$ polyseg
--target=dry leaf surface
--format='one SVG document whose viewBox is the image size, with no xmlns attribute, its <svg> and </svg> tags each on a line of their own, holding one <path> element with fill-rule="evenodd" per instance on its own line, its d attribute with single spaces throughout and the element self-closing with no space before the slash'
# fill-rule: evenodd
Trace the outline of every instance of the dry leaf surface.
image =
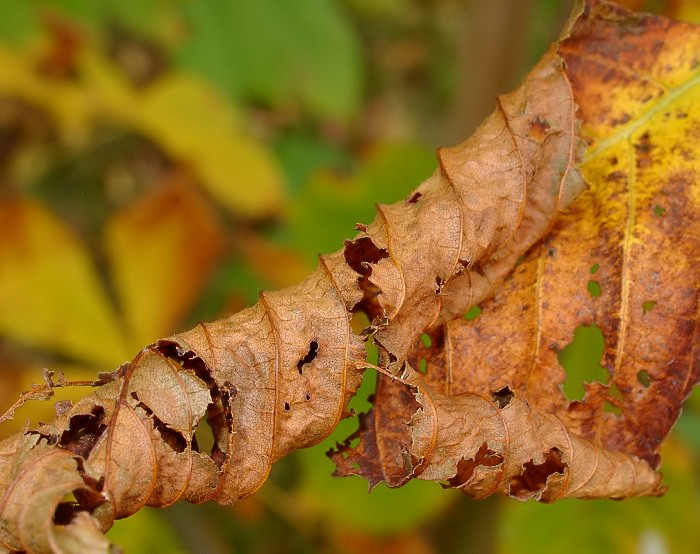
<svg viewBox="0 0 700 554">
<path fill-rule="evenodd" d="M 417 474 L 470 490 L 479 496 L 497 492 L 549 500 L 564 496 L 623 496 L 658 492 L 658 477 L 646 462 L 571 432 L 559 418 L 527 403 L 521 395 L 495 403 L 468 390 L 456 397 L 449 380 L 425 379 L 403 364 L 418 335 L 492 295 L 519 258 L 552 227 L 554 218 L 584 188 L 577 168 L 584 146 L 578 135 L 574 96 L 560 56 L 553 48 L 515 92 L 499 98 L 497 109 L 470 139 L 456 147 L 438 151 L 439 169 L 402 203 L 378 206 L 378 217 L 369 225 L 358 225 L 359 234 L 340 251 L 320 258 L 318 269 L 300 284 L 278 292 L 262 293 L 258 304 L 230 317 L 154 343 L 112 374 L 100 375 L 95 392 L 71 407 L 62 406 L 55 421 L 0 442 L 0 544 L 9 550 L 68 551 L 81 544 L 97 550 L 107 548 L 99 532 L 146 505 L 163 506 L 178 500 L 232 502 L 255 492 L 265 480 L 273 463 L 292 450 L 314 444 L 328 436 L 342 416 L 366 366 L 363 342 L 369 336 L 380 347 L 382 371 L 392 375 L 377 391 L 377 409 L 363 419 L 368 430 L 357 452 L 342 450 L 335 457 L 348 474 L 356 460 L 373 483 L 383 479 L 394 486 Z M 353 333 L 349 319 L 359 310 L 368 314 L 371 324 L 362 334 Z M 200 447 L 194 430 L 208 425 L 214 437 L 211 449 Z M 64 501 L 71 492 L 76 502 Z"/>
<path fill-rule="evenodd" d="M 363 473 L 374 485 L 382 480 L 395 487 L 413 476 L 441 481 L 479 498 L 497 492 L 520 498 L 621 497 L 662 492 L 658 477 L 649 470 L 659 464 L 658 448 L 680 412 L 681 403 L 698 380 L 697 319 L 700 246 L 699 164 L 693 149 L 700 129 L 699 28 L 651 16 L 632 14 L 609 3 L 591 3 L 559 46 L 583 121 L 582 135 L 590 142 L 582 169 L 591 186 L 557 222 L 545 242 L 529 252 L 494 298 L 483 304 L 483 314 L 471 322 L 459 317 L 431 330 L 429 346 L 420 342 L 408 358 L 412 368 L 425 364 L 426 374 L 408 373 L 409 385 L 384 377 L 380 383 L 373 411 L 363 418 L 357 450 L 344 445 L 334 456 L 341 474 Z M 577 326 L 599 324 L 606 342 L 601 363 L 609 373 L 609 381 L 588 383 L 582 401 L 569 401 L 561 387 L 567 376 L 557 356 L 573 339 Z M 592 279 L 602 292 L 595 296 L 586 289 Z"/>
</svg>

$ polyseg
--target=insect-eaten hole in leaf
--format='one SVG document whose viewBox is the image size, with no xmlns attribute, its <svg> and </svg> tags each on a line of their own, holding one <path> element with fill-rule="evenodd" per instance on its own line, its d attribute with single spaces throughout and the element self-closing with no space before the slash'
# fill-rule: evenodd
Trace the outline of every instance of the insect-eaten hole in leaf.
<svg viewBox="0 0 700 554">
<path fill-rule="evenodd" d="M 442 277 L 438 276 L 437 276 L 435 281 L 436 283 L 436 294 L 440 295 L 443 287 L 445 283 L 445 281 Z"/>
<path fill-rule="evenodd" d="M 664 215 L 667 209 L 657 204 L 653 206 L 653 212 L 654 216 L 659 217 L 665 216 Z"/>
<path fill-rule="evenodd" d="M 499 409 L 502 409 L 508 405 L 514 397 L 514 393 L 509 386 L 505 386 L 500 389 L 491 392 L 491 396 L 494 402 L 498 405 Z"/>
<path fill-rule="evenodd" d="M 364 237 L 351 241 L 345 240 L 344 257 L 348 265 L 356 272 L 361 275 L 366 276 L 370 275 L 372 270 L 369 264 L 376 264 L 381 260 L 389 257 L 388 251 L 383 248 L 378 248 L 370 237 Z"/>
<path fill-rule="evenodd" d="M 307 402 L 311 400 L 311 395 L 309 393 L 305 393 L 304 397 Z"/>
<path fill-rule="evenodd" d="M 208 453 L 212 459 L 219 467 L 223 466 L 228 457 L 223 446 L 227 443 L 228 438 L 233 431 L 233 418 L 231 404 L 238 393 L 237 388 L 227 380 L 220 386 L 212 377 L 210 371 L 206 364 L 195 352 L 185 349 L 177 343 L 169 340 L 161 340 L 156 343 L 156 348 L 160 353 L 176 362 L 184 368 L 190 370 L 207 385 L 212 400 L 207 409 L 206 426 L 198 424 L 191 448 L 201 453 Z"/>
<path fill-rule="evenodd" d="M 642 370 L 638 371 L 636 376 L 639 383 L 646 388 L 650 387 L 651 382 L 651 378 L 649 374 L 645 370 Z"/>
<path fill-rule="evenodd" d="M 75 497 L 75 492 L 71 492 L 70 494 L 66 495 L 56 507 L 53 517 L 53 523 L 56 525 L 68 525 L 72 520 L 77 510 L 78 503 Z"/>
<path fill-rule="evenodd" d="M 192 441 L 192 449 L 201 453 L 212 453 L 215 443 L 214 432 L 206 416 L 197 423 Z"/>
<path fill-rule="evenodd" d="M 72 491 L 64 496 L 60 503 L 56 506 L 52 521 L 56 525 L 69 525 L 77 513 L 81 511 L 91 512 L 96 508 L 106 502 L 105 498 L 101 493 L 102 484 L 96 482 L 87 477 L 83 463 L 79 460 L 78 467 L 78 471 L 81 476 L 86 482 L 86 486 Z"/>
<path fill-rule="evenodd" d="M 154 426 L 159 432 L 163 442 L 169 446 L 174 452 L 179 453 L 184 452 L 187 447 L 187 442 L 181 433 L 170 428 L 163 422 L 153 414 L 151 414 L 151 418 L 154 422 Z"/>
<path fill-rule="evenodd" d="M 97 441 L 104 432 L 107 426 L 103 424 L 105 412 L 103 406 L 94 406 L 89 414 L 82 414 L 71 417 L 68 429 L 61 434 L 58 442 L 59 446 L 68 450 L 87 459 Z"/>
<path fill-rule="evenodd" d="M 527 499 L 545 487 L 549 477 L 554 474 L 558 474 L 563 475 L 567 465 L 562 459 L 562 452 L 558 448 L 554 447 L 544 454 L 544 461 L 538 465 L 532 460 L 523 464 L 523 471 L 517 476 L 511 478 L 509 492 L 510 496 L 521 499 Z"/>
<path fill-rule="evenodd" d="M 600 268 L 600 264 L 598 263 L 594 263 L 589 269 L 590 274 L 592 275 L 596 273 Z"/>
<path fill-rule="evenodd" d="M 418 371 L 423 375 L 427 374 L 428 363 L 426 359 L 427 358 L 422 358 L 419 360 L 418 367 Z"/>
<path fill-rule="evenodd" d="M 503 462 L 503 457 L 498 454 L 494 451 L 488 448 L 488 444 L 484 441 L 473 458 L 469 459 L 462 458 L 457 465 L 457 471 L 455 475 L 449 479 L 441 486 L 444 488 L 455 488 L 460 487 L 468 483 L 472 476 L 477 466 L 495 467 Z"/>
<path fill-rule="evenodd" d="M 604 383 L 609 382 L 609 375 L 606 369 L 600 364 L 604 351 L 604 339 L 602 331 L 597 325 L 593 324 L 589 326 L 581 325 L 575 329 L 573 340 L 557 353 L 559 363 L 566 373 L 566 379 L 563 384 L 563 392 L 569 400 L 582 400 L 585 393 L 585 388 L 583 384 L 596 381 Z"/>
<path fill-rule="evenodd" d="M 169 446 L 174 452 L 181 453 L 187 448 L 187 442 L 181 433 L 170 428 L 160 419 L 156 416 L 152 409 L 146 404 L 140 401 L 137 391 L 132 391 L 131 396 L 136 402 L 136 408 L 143 410 L 152 421 L 154 427 L 160 435 L 163 443 Z"/>
<path fill-rule="evenodd" d="M 381 291 L 369 278 L 372 273 L 371 264 L 377 263 L 381 260 L 390 257 L 387 250 L 376 246 L 370 237 L 363 237 L 352 241 L 345 241 L 344 256 L 346 262 L 350 268 L 360 275 L 357 281 L 359 287 L 363 293 L 362 299 L 352 308 L 351 312 L 364 311 L 373 324 L 383 319 L 384 312 L 377 298 Z"/>
<path fill-rule="evenodd" d="M 407 199 L 407 203 L 411 204 L 415 204 L 419 201 L 422 196 L 423 195 L 419 192 L 415 192 Z"/>
<path fill-rule="evenodd" d="M 657 302 L 652 300 L 649 300 L 642 303 L 643 314 L 646 314 L 651 311 L 657 306 Z"/>
<path fill-rule="evenodd" d="M 367 314 L 373 325 L 380 325 L 385 313 L 376 297 L 383 291 L 368 279 L 372 273 L 372 264 L 389 257 L 389 252 L 384 248 L 378 248 L 370 237 L 362 237 L 355 240 L 346 240 L 343 254 L 345 261 L 351 269 L 360 275 L 356 281 L 362 292 L 362 299 L 352 307 L 352 312 L 363 311 Z"/>
<path fill-rule="evenodd" d="M 309 349 L 307 354 L 297 362 L 296 366 L 300 375 L 303 374 L 303 370 L 304 366 L 309 364 L 315 359 L 318 354 L 319 349 L 319 345 L 316 340 L 312 340 L 309 345 Z"/>
<path fill-rule="evenodd" d="M 475 306 L 470 307 L 464 315 L 464 317 L 467 321 L 471 321 L 475 319 L 480 315 L 482 314 L 482 308 L 479 306 L 475 305 Z"/>
<path fill-rule="evenodd" d="M 624 398 L 621 392 L 615 383 L 611 382 L 609 386 L 608 393 L 609 397 L 619 402 L 622 402 Z M 610 401 L 606 401 L 603 406 L 604 412 L 611 413 L 615 414 L 617 416 L 621 415 L 622 411 L 615 402 Z"/>
<path fill-rule="evenodd" d="M 291 406 L 289 402 L 285 401 L 283 407 L 284 405 L 284 411 L 289 412 L 291 410 Z"/>
<path fill-rule="evenodd" d="M 427 333 L 423 333 L 420 338 L 422 343 L 425 348 L 430 348 L 432 345 L 432 341 L 431 337 Z"/>
<path fill-rule="evenodd" d="M 587 284 L 587 289 L 591 296 L 595 298 L 600 297 L 602 293 L 602 289 L 600 283 L 595 280 L 589 280 Z"/>
</svg>

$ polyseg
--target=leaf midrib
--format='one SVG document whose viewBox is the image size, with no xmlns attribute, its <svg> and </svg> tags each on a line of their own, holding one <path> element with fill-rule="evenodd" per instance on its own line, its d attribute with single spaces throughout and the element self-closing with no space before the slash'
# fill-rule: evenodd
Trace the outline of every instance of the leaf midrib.
<svg viewBox="0 0 700 554">
<path fill-rule="evenodd" d="M 634 132 L 638 130 L 646 124 L 656 115 L 698 85 L 700 85 L 700 68 L 690 78 L 677 88 L 673 89 L 657 103 L 643 114 L 616 132 L 599 142 L 595 148 L 589 150 L 585 153 L 582 164 L 585 164 L 596 157 L 609 148 L 630 137 Z"/>
</svg>

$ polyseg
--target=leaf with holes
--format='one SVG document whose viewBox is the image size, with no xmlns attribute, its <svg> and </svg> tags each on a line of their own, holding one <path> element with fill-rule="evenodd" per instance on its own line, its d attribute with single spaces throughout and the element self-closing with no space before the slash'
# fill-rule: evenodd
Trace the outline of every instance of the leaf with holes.
<svg viewBox="0 0 700 554">
<path fill-rule="evenodd" d="M 482 304 L 483 314 L 453 320 L 430 331 L 430 346 L 418 341 L 408 361 L 412 367 L 426 366 L 426 378 L 409 377 L 409 386 L 385 378 L 380 385 L 374 410 L 365 419 L 382 425 L 365 425 L 359 449 L 338 459 L 341 473 L 353 473 L 350 464 L 357 463 L 372 482 L 383 480 L 395 485 L 411 477 L 442 480 L 478 498 L 493 492 L 549 500 L 570 496 L 601 496 L 586 489 L 601 486 L 611 498 L 662 492 L 662 486 L 650 470 L 659 466 L 658 448 L 680 413 L 681 404 L 699 378 L 697 307 L 700 276 L 700 163 L 693 149 L 700 132 L 700 28 L 657 17 L 633 14 L 606 2 L 591 2 L 559 47 L 583 121 L 582 133 L 589 143 L 582 168 L 591 186 L 556 224 L 544 243 L 529 252 L 494 298 Z M 578 369 L 570 362 L 575 349 L 587 355 Z M 388 432 L 383 420 L 412 422 Z M 381 458 L 371 449 L 381 444 Z M 589 476 L 580 483 L 578 470 Z"/>
<path fill-rule="evenodd" d="M 0 443 L 0 539 L 5 548 L 44 546 L 59 531 L 71 540 L 92 540 L 92 529 L 106 530 L 115 518 L 128 516 L 147 504 L 161 506 L 180 500 L 231 502 L 254 493 L 265 481 L 274 462 L 292 450 L 316 444 L 329 435 L 343 416 L 368 364 L 363 340 L 373 340 L 380 353 L 378 370 L 392 377 L 379 381 L 374 410 L 363 417 L 358 446 L 344 445 L 334 456 L 341 474 L 363 472 L 373 485 L 382 479 L 394 487 L 418 475 L 481 497 L 496 492 L 521 498 L 622 497 L 660 493 L 660 477 L 638 451 L 600 440 L 610 418 L 586 419 L 589 400 L 610 386 L 589 387 L 582 403 L 570 404 L 542 395 L 551 388 L 561 397 L 562 372 L 547 375 L 567 341 L 553 342 L 561 332 L 570 340 L 576 324 L 597 322 L 607 341 L 612 322 L 625 329 L 618 350 L 626 355 L 621 372 L 642 355 L 633 350 L 631 296 L 639 286 L 631 278 L 645 269 L 637 254 L 642 218 L 624 216 L 621 235 L 606 227 L 598 244 L 585 234 L 574 241 L 569 225 L 553 222 L 584 187 L 577 166 L 585 149 L 578 133 L 576 97 L 601 90 L 584 62 L 606 63 L 610 92 L 588 108 L 581 98 L 585 132 L 592 140 L 585 169 L 596 186 L 577 206 L 587 206 L 605 184 L 596 169 L 617 145 L 608 117 L 619 119 L 623 137 L 637 137 L 663 107 L 691 100 L 693 78 L 683 75 L 682 53 L 697 51 L 697 29 L 634 16 L 603 3 L 591 2 L 558 48 L 553 46 L 515 92 L 499 97 L 495 113 L 465 143 L 438 151 L 439 169 L 402 202 L 378 206 L 378 217 L 334 254 L 321 256 L 318 269 L 300 284 L 278 292 L 263 292 L 257 305 L 226 318 L 153 343 L 113 374 L 102 375 L 93 394 L 62 410 L 55 421 Z M 652 84 L 645 76 L 641 95 L 634 86 L 637 73 L 654 74 L 647 68 L 626 67 L 629 41 L 646 41 L 662 27 L 669 43 L 654 50 L 665 70 L 665 47 L 675 52 L 678 75 L 667 76 L 671 87 L 666 104 L 647 90 Z M 636 179 L 615 177 L 606 183 L 627 184 L 621 191 L 607 189 L 611 208 L 597 222 L 613 223 L 619 204 L 641 210 L 642 201 L 629 193 L 641 182 L 654 187 L 644 170 L 654 171 L 678 195 L 689 195 L 690 165 L 665 180 L 657 162 L 641 162 Z M 686 279 L 665 281 L 671 296 L 640 299 L 658 304 L 644 314 L 660 318 L 667 301 L 683 316 L 695 265 L 668 264 Z M 671 346 L 689 369 L 685 381 L 679 365 L 667 369 L 684 395 L 694 379 L 686 347 L 691 341 L 688 318 L 668 318 L 684 335 Z M 16 505 L 36 506 L 44 497 L 43 465 L 47 455 L 65 462 L 67 479 L 57 482 L 42 510 L 18 511 Z M 568 259 L 567 249 L 586 252 L 600 243 L 600 258 L 583 263 L 583 303 L 572 268 L 546 265 Z M 448 321 L 477 304 L 484 310 L 457 321 L 481 338 L 460 337 Z M 673 236 L 677 252 L 698 253 L 691 233 Z M 612 307 L 608 319 L 585 318 L 585 308 L 596 302 Z M 213 439 L 211 449 L 199 444 L 195 430 L 209 426 Z M 367 328 L 356 332 L 350 321 L 360 311 L 369 317 Z M 640 134 L 643 146 L 629 151 L 643 161 L 653 150 Z M 602 289 L 598 299 L 584 291 L 592 274 Z M 494 302 L 487 302 L 519 260 L 518 268 Z M 669 200 L 663 217 L 675 222 L 681 208 Z M 549 231 L 553 239 L 542 250 L 526 253 Z M 488 320 L 505 295 L 510 295 L 498 321 Z M 645 366 L 652 392 L 662 375 Z M 623 96 L 629 104 L 627 120 L 615 110 Z M 614 284 L 625 294 L 617 304 L 609 291 Z M 680 144 L 681 123 L 666 132 Z M 563 223 L 590 213 L 575 208 Z M 425 356 L 426 376 L 412 369 Z M 72 492 L 76 501 L 62 508 L 60 500 Z M 617 383 L 624 406 L 627 380 Z M 562 277 L 554 294 L 552 272 Z M 587 54 L 603 47 L 605 55 Z M 602 423 L 591 430 L 584 422 Z M 424 345 L 421 334 L 432 329 Z M 545 312 L 557 300 L 556 312 Z M 671 421 L 662 411 L 659 422 Z"/>
</svg>

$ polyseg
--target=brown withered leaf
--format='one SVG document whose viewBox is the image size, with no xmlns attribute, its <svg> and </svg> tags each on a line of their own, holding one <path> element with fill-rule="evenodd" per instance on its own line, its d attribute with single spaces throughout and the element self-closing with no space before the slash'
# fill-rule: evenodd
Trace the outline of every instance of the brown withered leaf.
<svg viewBox="0 0 700 554">
<path fill-rule="evenodd" d="M 470 140 L 454 149 L 440 150 L 441 167 L 405 201 L 379 208 L 379 218 L 369 226 L 358 225 L 360 233 L 339 252 L 321 257 L 318 269 L 300 284 L 278 292 L 262 293 L 257 305 L 224 319 L 154 343 L 95 391 L 34 433 L 81 460 L 94 476 L 94 490 L 104 499 L 97 509 L 78 500 L 79 511 L 90 513 L 104 531 L 114 518 L 127 516 L 146 504 L 165 505 L 180 499 L 229 503 L 255 492 L 265 480 L 273 462 L 292 450 L 321 442 L 347 414 L 347 403 L 359 385 L 366 354 L 362 343 L 370 334 L 381 347 L 383 359 L 391 370 L 399 370 L 414 337 L 437 320 L 447 299 L 444 289 L 459 276 L 468 276 L 458 285 L 464 299 L 449 298 L 450 309 L 459 311 L 488 294 L 518 257 L 550 227 L 553 216 L 584 187 L 580 173 L 574 168 L 584 148 L 576 133 L 575 108 L 559 57 L 550 52 L 519 91 L 501 98 L 499 109 Z M 0 518 L 13 521 L 5 544 L 12 544 L 36 522 L 18 521 L 14 513 L 0 513 Z M 210 426 L 215 443 L 209 452 L 200 451 L 193 434 L 201 424 Z M 361 310 L 371 315 L 371 326 L 359 335 L 349 326 L 353 312 Z M 39 463 L 39 452 L 29 444 L 18 452 L 29 466 Z M 24 486 L 27 503 L 34 490 Z M 12 480 L 2 491 L 16 490 Z"/>
<path fill-rule="evenodd" d="M 340 251 L 320 258 L 318 269 L 298 285 L 276 292 L 262 293 L 259 303 L 230 317 L 156 342 L 139 353 L 129 365 L 50 423 L 0 442 L 0 474 L 9 473 L 0 483 L 0 546 L 45 545 L 51 536 L 50 507 L 22 516 L 14 506 L 43 502 L 42 461 L 49 451 L 76 468 L 64 486 L 77 489 L 62 541 L 92 541 L 92 528 L 108 529 L 114 518 L 125 517 L 147 504 L 165 505 L 180 499 L 229 503 L 255 492 L 265 480 L 273 463 L 294 449 L 316 444 L 328 436 L 342 417 L 366 367 L 363 340 L 374 340 L 380 348 L 381 371 L 393 377 L 381 383 L 375 402 L 377 409 L 362 420 L 366 430 L 357 452 L 343 448 L 335 456 L 343 473 L 351 472 L 356 460 L 372 481 L 385 480 L 394 486 L 417 474 L 482 496 L 492 491 L 551 500 L 564 496 L 623 496 L 658 493 L 658 477 L 648 463 L 572 433 L 555 417 L 533 406 L 516 389 L 499 389 L 494 399 L 473 394 L 454 396 L 453 379 L 426 379 L 403 363 L 420 333 L 492 295 L 519 258 L 552 227 L 554 218 L 584 187 L 577 166 L 584 146 L 578 135 L 575 100 L 560 55 L 552 48 L 517 91 L 499 98 L 497 110 L 471 138 L 455 148 L 439 150 L 440 168 L 402 203 L 378 206 L 379 217 L 369 225 L 358 225 L 359 234 Z M 365 311 L 372 323 L 360 334 L 353 332 L 349 319 L 356 311 Z M 206 452 L 197 444 L 195 429 L 205 425 L 210 427 L 214 445 Z"/>
<path fill-rule="evenodd" d="M 591 2 L 559 47 L 583 122 L 582 133 L 590 142 L 582 169 L 591 186 L 557 222 L 545 243 L 532 250 L 493 299 L 483 304 L 483 314 L 473 321 L 458 318 L 430 331 L 429 347 L 420 342 L 408 358 L 413 368 L 425 363 L 426 377 L 409 373 L 412 387 L 384 378 L 379 387 L 374 409 L 363 418 L 357 450 L 343 446 L 335 456 L 340 474 L 363 473 L 373 485 L 382 480 L 395 487 L 413 476 L 444 481 L 478 498 L 494 492 L 549 501 L 563 497 L 622 497 L 663 492 L 659 476 L 652 470 L 659 465 L 658 448 L 680 412 L 681 403 L 699 378 L 697 313 L 700 254 L 697 142 L 700 123 L 700 28 L 657 17 L 633 14 L 606 2 Z M 578 326 L 599 324 L 606 342 L 602 363 L 611 377 L 606 383 L 588 383 L 583 401 L 569 401 L 561 388 L 567 376 L 557 355 L 571 341 Z M 599 297 L 586 290 L 591 279 L 602 289 Z"/>
</svg>

